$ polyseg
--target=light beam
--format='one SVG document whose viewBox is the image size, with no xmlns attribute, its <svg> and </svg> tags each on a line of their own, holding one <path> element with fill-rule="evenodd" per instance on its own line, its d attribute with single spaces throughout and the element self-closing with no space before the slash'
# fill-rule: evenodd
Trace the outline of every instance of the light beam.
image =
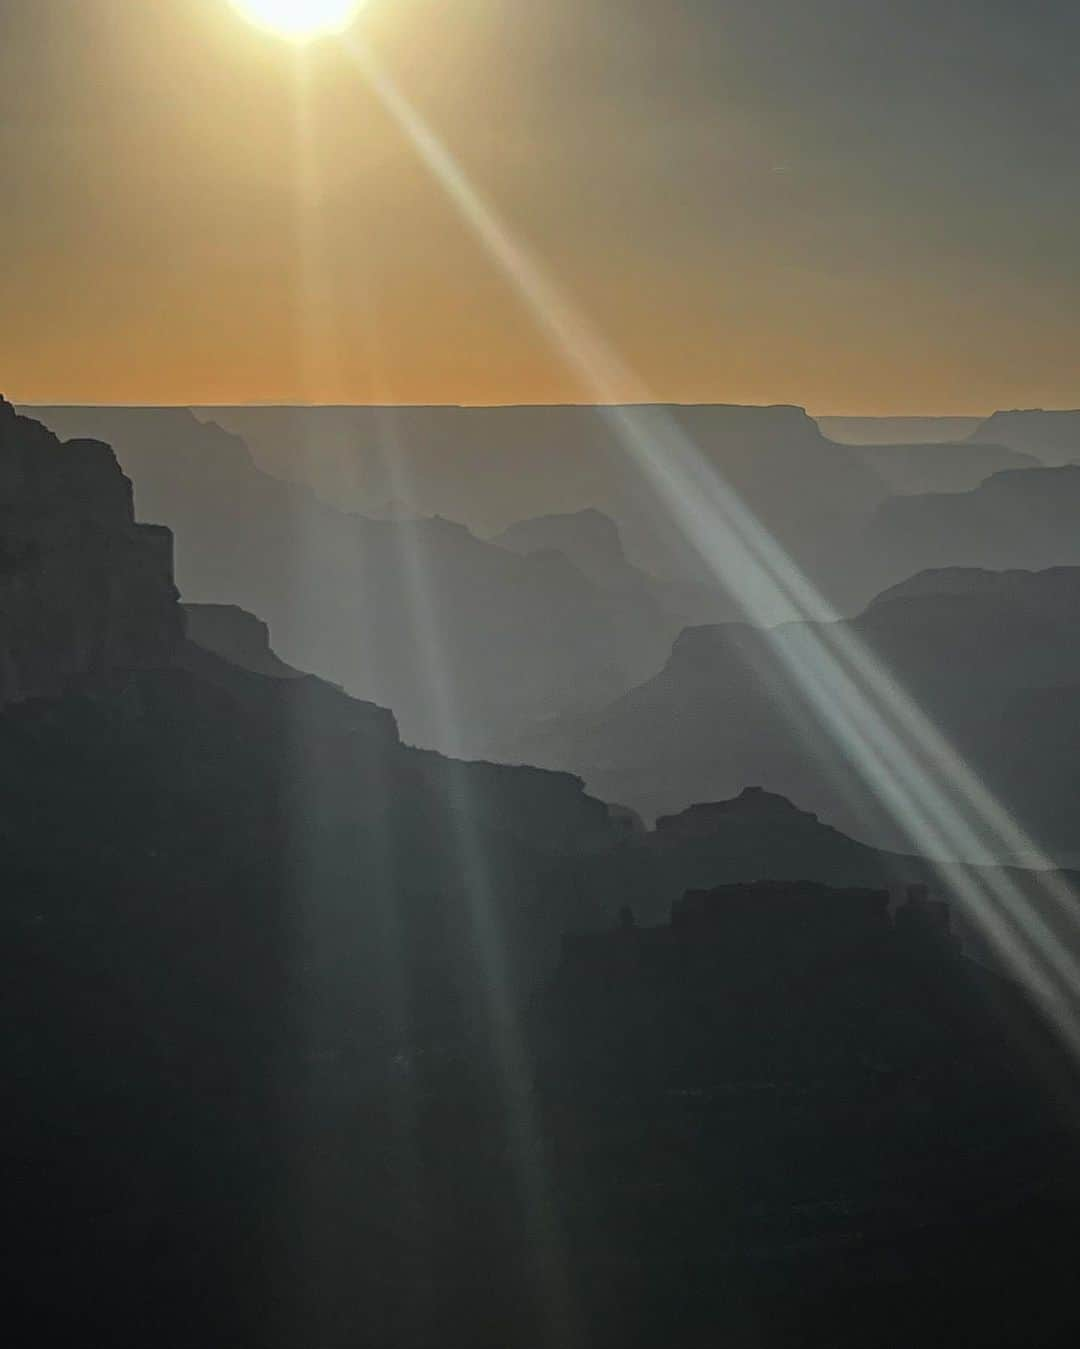
<svg viewBox="0 0 1080 1349">
<path fill-rule="evenodd" d="M 952 878 L 952 889 L 1006 967 L 1025 985 L 1076 1052 L 1080 1052 L 1076 1010 L 1080 1002 L 1080 971 L 1075 952 L 1079 945 L 1073 895 L 1038 849 L 869 649 L 839 623 L 830 605 L 670 415 L 650 406 L 651 395 L 471 184 L 453 156 L 364 45 L 349 45 L 369 84 L 530 309 L 540 327 L 584 381 L 632 461 L 713 574 L 754 623 L 767 626 L 763 597 L 772 601 L 768 616 L 787 605 L 808 624 L 809 660 L 793 661 L 774 635 L 772 649 L 828 733 L 849 758 L 871 795 L 882 801 L 915 850 L 926 857 L 969 857 L 990 844 L 995 854 L 1024 854 L 1047 868 L 1038 879 L 1047 912 L 1040 912 L 1003 871 L 964 870 Z"/>
</svg>

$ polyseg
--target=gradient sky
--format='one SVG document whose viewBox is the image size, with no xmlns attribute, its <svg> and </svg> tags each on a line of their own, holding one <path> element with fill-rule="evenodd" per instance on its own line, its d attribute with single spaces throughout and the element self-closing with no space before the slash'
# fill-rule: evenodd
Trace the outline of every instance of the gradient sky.
<svg viewBox="0 0 1080 1349">
<path fill-rule="evenodd" d="M 1074 0 L 371 0 L 358 30 L 479 186 L 663 400 L 800 403 L 820 413 L 983 413 L 999 406 L 1080 405 L 1080 6 Z M 304 76 L 296 50 L 247 26 L 224 0 L 0 0 L 0 313 L 0 389 L 19 401 L 180 402 L 306 401 L 499 402 L 580 400 L 584 393 L 371 93 L 340 40 L 310 48 Z"/>
</svg>

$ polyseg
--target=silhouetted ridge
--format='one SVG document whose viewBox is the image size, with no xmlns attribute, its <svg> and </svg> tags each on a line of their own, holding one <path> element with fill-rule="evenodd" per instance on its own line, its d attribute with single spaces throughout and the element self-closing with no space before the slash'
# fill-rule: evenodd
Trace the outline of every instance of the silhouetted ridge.
<svg viewBox="0 0 1080 1349">
<path fill-rule="evenodd" d="M 167 665 L 183 628 L 172 573 L 172 537 L 168 529 L 135 523 L 131 487 L 108 445 L 83 439 L 62 443 L 41 424 L 17 415 L 10 405 L 0 399 L 0 703 L 40 695 L 55 695 L 79 683 L 104 684 L 128 671 Z"/>
<path fill-rule="evenodd" d="M 271 648 L 269 626 L 249 612 L 235 605 L 185 605 L 183 609 L 187 638 L 196 644 L 243 668 L 272 677 L 287 678 L 301 677 L 301 672 L 281 660 Z"/>
<path fill-rule="evenodd" d="M 1059 467 L 1009 470 L 994 474 L 972 491 L 899 496 L 884 503 L 875 516 L 867 537 L 868 566 L 886 581 L 894 581 L 923 570 L 956 567 L 1039 570 L 1080 563 L 1080 532 L 1075 527 L 1080 514 L 1080 466 L 1067 465 Z"/>
<path fill-rule="evenodd" d="M 1080 567 L 1058 567 L 1037 571 L 1017 569 L 994 571 L 978 568 L 953 567 L 923 571 L 884 591 L 872 601 L 871 609 L 899 601 L 924 600 L 933 597 L 990 602 L 1054 616 L 1064 623 L 1080 617 Z"/>
<path fill-rule="evenodd" d="M 893 920 L 886 890 L 766 881 L 756 885 L 710 887 L 678 897 L 668 923 L 641 927 L 626 910 L 606 932 L 566 936 L 561 967 L 540 1001 L 546 1091 L 562 1108 L 551 1113 L 573 1248 L 586 1267 L 583 1285 L 635 1290 L 610 1300 L 623 1329 L 603 1344 L 668 1345 L 690 1297 L 709 1308 L 701 1324 L 733 1326 L 730 1336 L 675 1337 L 675 1342 L 748 1346 L 903 1346 L 917 1343 L 948 1305 L 948 1330 L 935 1344 L 1066 1345 L 1074 1320 L 1057 1243 L 1076 1228 L 1074 1148 L 1066 1144 L 1064 1165 L 1041 1153 L 1056 1131 L 1025 1056 L 1040 1035 L 1009 985 L 964 958 L 948 930 L 947 914 L 923 889 L 906 892 Z M 1042 1305 L 1055 1308 L 1054 1330 L 1032 1326 L 1030 1305 L 1016 1308 L 1018 1288 L 1058 1287 Z M 1068 1176 L 1069 1197 L 1058 1209 L 1056 1175 Z M 1034 1031 L 1018 1054 L 1001 1024 L 1019 1037 Z"/>
<path fill-rule="evenodd" d="M 651 955 L 679 966 L 698 962 L 704 947 L 715 946 L 714 958 L 720 966 L 749 959 L 775 973 L 777 963 L 850 955 L 856 958 L 863 947 L 888 941 L 892 931 L 889 892 L 881 889 L 832 887 L 807 881 L 763 880 L 688 891 L 673 903 L 667 926 L 637 927 L 627 909 L 614 931 L 563 938 L 563 966 L 576 966 L 578 975 L 592 962 L 595 977 L 612 961 L 629 973 Z"/>
<path fill-rule="evenodd" d="M 859 616 L 827 629 L 812 623 L 788 623 L 768 631 L 738 622 L 687 629 L 680 635 L 662 672 L 597 712 L 557 723 L 526 746 L 530 760 L 577 772 L 593 792 L 652 817 L 670 815 L 697 802 L 728 799 L 752 781 L 799 802 L 856 838 L 905 853 L 913 847 L 889 812 L 879 809 L 846 752 L 824 730 L 801 672 L 820 664 L 823 643 L 848 638 L 914 701 L 1039 845 L 1065 860 L 1076 855 L 1080 839 L 1063 802 L 1077 803 L 1077 778 L 1068 765 L 1079 748 L 1071 721 L 1062 722 L 1060 749 L 1040 766 L 1025 750 L 1017 719 L 1002 720 L 1010 701 L 1025 690 L 1080 684 L 1080 568 L 1058 567 L 1042 571 L 988 572 L 962 567 L 922 573 L 885 592 Z M 997 854 L 996 860 L 1024 863 L 1029 859 Z"/>
<path fill-rule="evenodd" d="M 800 809 L 787 798 L 759 787 L 746 787 L 739 796 L 726 801 L 694 804 L 678 814 L 662 816 L 656 821 L 656 834 L 666 841 L 711 837 L 730 828 L 773 826 L 789 828 L 796 824 L 822 827 L 816 815 Z"/>
<path fill-rule="evenodd" d="M 647 588 L 612 595 L 588 579 L 563 554 L 517 555 L 484 540 L 439 510 L 411 520 L 378 520 L 346 513 L 318 499 L 310 488 L 276 478 L 256 466 L 241 439 L 181 409 L 50 409 L 49 420 L 60 429 L 86 428 L 112 437 L 118 456 L 135 481 L 138 506 L 177 531 L 177 580 L 188 603 L 238 605 L 270 624 L 277 652 L 286 663 L 333 680 L 358 698 L 393 707 L 408 741 L 467 757 L 516 757 L 503 752 L 524 725 L 615 696 L 659 667 L 686 617 Z"/>
</svg>

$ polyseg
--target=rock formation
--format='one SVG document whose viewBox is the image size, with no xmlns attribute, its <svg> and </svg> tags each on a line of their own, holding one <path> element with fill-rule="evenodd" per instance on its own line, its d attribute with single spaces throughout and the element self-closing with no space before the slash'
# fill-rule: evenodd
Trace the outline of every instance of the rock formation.
<svg viewBox="0 0 1080 1349">
<path fill-rule="evenodd" d="M 111 448 L 99 442 L 78 440 L 62 443 L 41 425 L 17 414 L 9 404 L 0 400 L 0 704 L 40 695 L 54 695 L 74 686 L 106 684 L 130 671 L 166 665 L 181 634 L 181 619 L 172 572 L 172 537 L 168 529 L 135 523 L 130 482 L 123 476 Z"/>
<path fill-rule="evenodd" d="M 233 664 L 260 674 L 278 678 L 302 678 L 300 672 L 280 659 L 271 647 L 269 626 L 254 615 L 236 605 L 200 604 L 184 604 L 183 609 L 187 639 Z"/>
<path fill-rule="evenodd" d="M 593 792 L 655 818 L 699 802 L 729 798 L 750 781 L 784 794 L 854 836 L 884 847 L 912 850 L 887 812 L 872 810 L 873 798 L 844 749 L 823 729 L 799 672 L 821 667 L 822 642 L 835 634 L 810 624 L 788 624 L 769 631 L 733 623 L 689 629 L 680 636 L 662 673 L 600 711 L 555 725 L 526 747 L 529 760 L 580 774 Z M 1080 684 L 1080 568 L 1054 568 L 1043 572 L 947 570 L 921 574 L 879 596 L 861 615 L 843 623 L 844 640 L 876 659 L 1037 841 L 1064 858 L 1076 854 L 1080 836 L 1060 829 L 1067 812 L 1055 809 L 1053 829 L 1031 772 L 1021 780 L 1015 771 L 1021 738 L 1013 715 L 1006 738 L 1003 719 L 1012 698 L 1024 690 Z M 1060 726 L 1060 753 L 1076 755 L 1075 724 L 1067 717 Z M 1072 803 L 1076 790 L 1059 778 L 1057 785 Z"/>
</svg>

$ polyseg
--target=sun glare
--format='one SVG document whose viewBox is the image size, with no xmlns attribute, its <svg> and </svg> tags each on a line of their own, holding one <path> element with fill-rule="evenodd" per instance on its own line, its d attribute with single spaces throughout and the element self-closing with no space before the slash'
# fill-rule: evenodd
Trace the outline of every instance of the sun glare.
<svg viewBox="0 0 1080 1349">
<path fill-rule="evenodd" d="M 284 38 L 301 41 L 343 31 L 354 21 L 365 0 L 232 0 L 233 6 L 251 22 Z"/>
</svg>

